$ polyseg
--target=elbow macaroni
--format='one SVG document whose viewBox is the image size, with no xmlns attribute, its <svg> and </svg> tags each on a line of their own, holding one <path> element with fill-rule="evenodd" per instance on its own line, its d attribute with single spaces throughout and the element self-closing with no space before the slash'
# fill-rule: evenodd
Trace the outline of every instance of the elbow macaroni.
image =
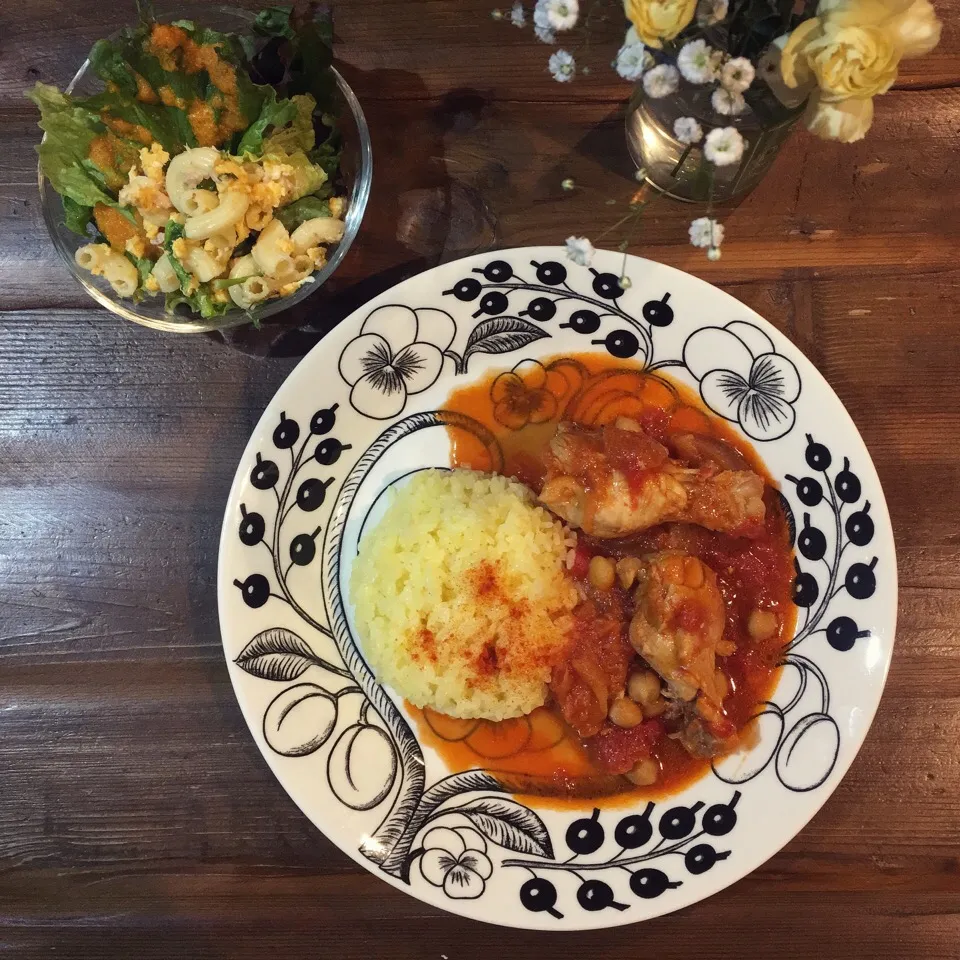
<svg viewBox="0 0 960 960">
<path fill-rule="evenodd" d="M 306 252 L 309 248 L 317 246 L 322 243 L 330 243 L 337 242 L 342 238 L 344 231 L 344 224 L 342 220 L 330 217 L 319 217 L 305 221 L 294 232 L 291 237 L 296 253 Z"/>
<path fill-rule="evenodd" d="M 153 268 L 152 275 L 156 281 L 161 292 L 166 293 L 170 293 L 179 290 L 179 280 L 167 254 L 165 252 L 157 261 Z"/>
<path fill-rule="evenodd" d="M 211 147 L 189 149 L 173 158 L 168 165 L 165 181 L 167 195 L 175 208 L 183 213 L 189 213 L 188 207 L 193 192 L 201 181 L 214 177 L 216 165 L 220 158 L 220 152 Z"/>
<path fill-rule="evenodd" d="M 136 292 L 139 284 L 139 272 L 132 262 L 125 255 L 114 252 L 108 244 L 88 244 L 76 250 L 75 257 L 76 263 L 96 276 L 103 276 L 119 296 L 130 297 Z"/>
<path fill-rule="evenodd" d="M 293 272 L 293 264 L 290 254 L 294 249 L 287 230 L 279 220 L 274 219 L 263 230 L 253 248 L 252 255 L 263 274 L 280 279 L 289 280 Z"/>
<path fill-rule="evenodd" d="M 185 236 L 193 240 L 204 239 L 233 227 L 238 221 L 242 221 L 249 204 L 249 198 L 239 190 L 226 190 L 220 197 L 220 204 L 209 212 L 188 218 L 185 224 Z"/>
</svg>

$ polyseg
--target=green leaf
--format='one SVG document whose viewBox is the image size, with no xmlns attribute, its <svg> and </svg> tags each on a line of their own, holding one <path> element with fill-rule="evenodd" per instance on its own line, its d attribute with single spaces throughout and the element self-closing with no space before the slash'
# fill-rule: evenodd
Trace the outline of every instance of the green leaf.
<svg viewBox="0 0 960 960">
<path fill-rule="evenodd" d="M 237 149 L 237 155 L 261 156 L 264 149 L 264 134 L 269 128 L 278 129 L 292 123 L 298 117 L 298 105 L 292 100 L 277 101 L 276 94 L 272 88 L 268 88 L 269 92 L 264 98 L 259 115 L 243 135 Z"/>
<path fill-rule="evenodd" d="M 140 287 L 143 287 L 147 279 L 151 274 L 154 266 L 154 262 L 147 258 L 137 257 L 127 251 L 126 256 L 137 268 L 140 276 Z"/>
<path fill-rule="evenodd" d="M 315 194 L 304 197 L 275 212 L 275 216 L 290 233 L 298 226 L 305 221 L 319 217 L 330 217 L 331 213 L 328 199 Z"/>
<path fill-rule="evenodd" d="M 80 204 L 67 195 L 62 198 L 66 225 L 68 229 L 82 236 L 87 236 L 87 228 L 92 219 L 93 207 Z"/>
<path fill-rule="evenodd" d="M 105 129 L 97 114 L 50 85 L 39 83 L 25 95 L 41 109 L 40 125 L 47 137 L 37 148 L 43 173 L 61 196 L 68 197 L 79 205 L 92 207 L 99 203 L 115 203 L 114 199 L 106 190 L 101 175 L 93 173 L 96 169 L 88 158 L 90 146 L 94 138 L 102 134 Z"/>
<path fill-rule="evenodd" d="M 276 152 L 291 153 L 298 150 L 308 153 L 315 147 L 315 137 L 313 117 L 317 102 L 308 94 L 294 96 L 289 102 L 295 105 L 295 114 L 286 125 L 270 134 L 263 142 L 263 151 L 264 155 Z"/>
<path fill-rule="evenodd" d="M 133 97 L 137 95 L 137 84 L 130 67 L 120 50 L 114 43 L 108 40 L 102 39 L 96 42 L 90 52 L 89 59 L 91 67 L 98 77 L 106 83 L 111 83 L 115 85 L 120 93 Z"/>
<path fill-rule="evenodd" d="M 188 296 L 187 292 L 191 285 L 193 279 L 173 251 L 173 245 L 175 241 L 183 237 L 185 230 L 184 225 L 171 219 L 166 224 L 163 246 L 169 258 L 180 285 L 181 292 Z"/>
<path fill-rule="evenodd" d="M 261 10 L 256 17 L 253 26 L 254 33 L 264 37 L 280 37 L 286 39 L 292 39 L 295 35 L 290 23 L 291 6 L 273 7 Z"/>
</svg>

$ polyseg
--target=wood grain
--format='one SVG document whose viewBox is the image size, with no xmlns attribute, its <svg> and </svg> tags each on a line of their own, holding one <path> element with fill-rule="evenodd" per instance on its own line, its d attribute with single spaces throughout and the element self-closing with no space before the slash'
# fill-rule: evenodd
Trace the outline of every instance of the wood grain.
<svg viewBox="0 0 960 960">
<path fill-rule="evenodd" d="M 343 0 L 337 8 L 338 54 L 368 113 L 377 157 L 374 191 L 362 235 L 329 286 L 299 316 L 227 338 L 163 336 L 116 320 L 95 308 L 57 260 L 40 218 L 35 181 L 35 117 L 20 93 L 36 79 L 63 84 L 96 36 L 130 18 L 130 3 L 104 0 L 95 9 L 61 0 L 35 0 L 3 9 L 0 48 L 0 492 L 0 952 L 12 958 L 258 958 L 267 954 L 429 960 L 547 956 L 717 958 L 956 960 L 960 938 L 960 448 L 960 190 L 960 0 L 943 0 L 944 40 L 934 56 L 904 65 L 898 90 L 880 100 L 871 137 L 850 147 L 819 143 L 800 131 L 757 192 L 721 214 L 729 228 L 722 261 L 712 265 L 685 243 L 688 208 L 664 202 L 651 206 L 634 250 L 708 278 L 769 318 L 815 362 L 850 410 L 877 464 L 893 517 L 899 559 L 900 629 L 887 691 L 861 754 L 824 810 L 780 854 L 735 886 L 674 916 L 601 934 L 555 936 L 489 928 L 440 913 L 385 885 L 338 852 L 293 806 L 258 755 L 234 699 L 222 659 L 214 597 L 221 508 L 249 432 L 295 362 L 336 321 L 394 282 L 444 260 L 497 246 L 556 242 L 573 232 L 595 236 L 617 217 L 635 188 L 623 144 L 622 86 L 606 68 L 622 25 L 610 24 L 607 49 L 598 44 L 592 76 L 562 87 L 545 74 L 546 48 L 488 14 L 493 0 Z"/>
</svg>

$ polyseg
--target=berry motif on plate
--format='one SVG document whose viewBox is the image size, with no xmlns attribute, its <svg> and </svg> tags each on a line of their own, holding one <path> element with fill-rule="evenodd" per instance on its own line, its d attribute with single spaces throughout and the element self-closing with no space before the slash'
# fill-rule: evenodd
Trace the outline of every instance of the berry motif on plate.
<svg viewBox="0 0 960 960">
<path fill-rule="evenodd" d="M 854 616 L 835 612 L 844 595 L 855 601 L 870 599 L 876 589 L 877 556 L 854 560 L 847 549 L 868 547 L 874 534 L 869 501 L 859 504 L 863 486 L 848 457 L 842 458 L 842 468 L 831 475 L 835 457 L 825 444 L 807 433 L 803 450 L 804 474 L 786 476 L 803 508 L 802 525 L 796 535 L 792 600 L 801 613 L 796 635 L 784 648 L 783 665 L 796 673 L 798 688 L 785 704 L 767 702 L 758 718 L 765 733 L 773 732 L 770 749 L 753 751 L 746 762 L 735 764 L 726 759 L 714 764 L 714 774 L 729 783 L 743 784 L 772 764 L 779 782 L 792 791 L 805 792 L 824 784 L 837 762 L 841 738 L 839 727 L 829 711 L 830 697 L 829 682 L 822 668 L 809 657 L 794 652 L 799 645 L 822 633 L 832 650 L 845 654 L 872 632 L 860 629 Z"/>
<path fill-rule="evenodd" d="M 547 862 L 526 858 L 507 858 L 501 866 L 523 868 L 531 875 L 520 888 L 520 903 L 529 911 L 546 913 L 560 919 L 561 890 L 575 892 L 575 902 L 589 913 L 607 909 L 627 911 L 633 899 L 651 900 L 683 885 L 683 874 L 672 857 L 681 856 L 685 873 L 695 876 L 708 872 L 715 864 L 731 856 L 730 850 L 720 850 L 705 838 L 720 838 L 732 832 L 737 822 L 736 808 L 742 794 L 735 790 L 729 802 L 705 806 L 704 802 L 660 808 L 651 800 L 642 812 L 619 815 L 614 809 L 603 813 L 599 808 L 569 823 L 563 841 L 572 856 Z M 612 835 L 609 822 L 615 818 Z"/>
</svg>

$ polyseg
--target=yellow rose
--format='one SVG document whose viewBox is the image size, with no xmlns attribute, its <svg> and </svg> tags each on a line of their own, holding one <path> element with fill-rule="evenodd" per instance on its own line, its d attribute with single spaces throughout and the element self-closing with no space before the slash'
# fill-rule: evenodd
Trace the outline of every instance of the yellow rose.
<svg viewBox="0 0 960 960">
<path fill-rule="evenodd" d="M 800 25 L 791 36 L 783 52 L 781 63 L 784 79 L 790 87 L 803 84 L 811 74 L 827 99 L 843 99 L 851 97 L 867 98 L 886 92 L 895 81 L 901 54 L 889 35 L 877 26 L 838 26 L 828 18 L 815 18 Z"/>
<path fill-rule="evenodd" d="M 837 102 L 824 101 L 816 97 L 812 100 L 805 116 L 807 128 L 813 133 L 824 139 L 830 139 L 845 143 L 855 142 L 863 138 L 871 126 L 874 111 L 872 99 L 851 98 Z"/>
<path fill-rule="evenodd" d="M 649 47 L 660 49 L 664 40 L 672 40 L 692 21 L 698 0 L 624 0 L 624 8 L 627 18 L 633 25 L 641 41 Z"/>
<path fill-rule="evenodd" d="M 784 80 L 791 87 L 803 86 L 813 80 L 820 86 L 823 100 L 842 100 L 850 97 L 867 98 L 887 91 L 896 79 L 899 62 L 902 58 L 917 56 L 930 51 L 939 42 L 941 26 L 929 0 L 821 0 L 816 17 L 799 25 L 788 39 L 781 58 L 781 69 Z"/>
</svg>

